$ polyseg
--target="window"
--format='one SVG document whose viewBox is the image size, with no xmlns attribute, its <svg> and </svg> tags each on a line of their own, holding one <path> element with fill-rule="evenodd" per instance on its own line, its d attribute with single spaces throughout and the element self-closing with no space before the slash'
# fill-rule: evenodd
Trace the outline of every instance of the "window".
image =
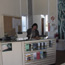
<svg viewBox="0 0 65 65">
<path fill-rule="evenodd" d="M 45 31 L 48 32 L 48 15 L 46 15 L 45 18 Z"/>
<path fill-rule="evenodd" d="M 26 16 L 22 16 L 22 32 L 26 32 L 28 28 L 28 24 L 27 17 Z"/>
</svg>

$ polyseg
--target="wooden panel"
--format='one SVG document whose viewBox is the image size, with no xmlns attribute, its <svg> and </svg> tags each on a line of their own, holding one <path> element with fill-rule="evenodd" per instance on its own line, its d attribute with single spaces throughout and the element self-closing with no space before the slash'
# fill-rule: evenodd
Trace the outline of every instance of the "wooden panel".
<svg viewBox="0 0 65 65">
<path fill-rule="evenodd" d="M 41 34 L 44 35 L 44 18 L 42 18 L 41 21 Z"/>
<path fill-rule="evenodd" d="M 6 16 L 4 16 L 4 32 L 9 34 L 11 32 L 12 28 L 12 17 Z"/>
</svg>

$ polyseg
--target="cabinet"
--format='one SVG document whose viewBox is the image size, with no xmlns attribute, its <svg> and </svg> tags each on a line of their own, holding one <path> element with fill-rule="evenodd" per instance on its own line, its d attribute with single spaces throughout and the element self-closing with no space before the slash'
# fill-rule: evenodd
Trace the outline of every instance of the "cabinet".
<svg viewBox="0 0 65 65">
<path fill-rule="evenodd" d="M 2 43 L 2 51 L 3 49 L 2 54 L 2 59 L 3 65 L 22 65 L 22 55 L 21 42 L 4 42 L 6 43 Z M 9 50 L 5 47 L 9 44 L 11 44 L 12 48 L 11 46 L 12 49 L 10 50 L 9 48 Z M 6 51 L 3 50 L 7 49 L 6 50 Z"/>
<path fill-rule="evenodd" d="M 56 61 L 56 43 L 54 39 L 50 39 L 48 40 L 41 40 L 31 41 L 27 41 L 23 42 L 22 48 L 23 54 L 23 65 L 45 65 L 54 64 Z"/>
</svg>

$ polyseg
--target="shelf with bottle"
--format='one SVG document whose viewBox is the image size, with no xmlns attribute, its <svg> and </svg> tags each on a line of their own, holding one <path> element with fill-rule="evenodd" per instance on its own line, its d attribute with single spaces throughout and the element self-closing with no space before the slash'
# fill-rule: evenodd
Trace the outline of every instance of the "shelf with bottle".
<svg viewBox="0 0 65 65">
<path fill-rule="evenodd" d="M 38 42 L 36 43 L 26 43 L 24 47 L 25 47 L 25 51 L 27 52 L 32 51 L 38 51 L 47 49 L 47 43 L 45 42 Z"/>
</svg>

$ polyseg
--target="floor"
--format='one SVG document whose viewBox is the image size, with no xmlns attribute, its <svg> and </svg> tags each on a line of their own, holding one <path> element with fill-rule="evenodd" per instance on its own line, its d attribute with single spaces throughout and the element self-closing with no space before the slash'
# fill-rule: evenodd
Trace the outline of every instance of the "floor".
<svg viewBox="0 0 65 65">
<path fill-rule="evenodd" d="M 59 65 L 63 63 L 65 63 L 65 51 L 57 51 L 56 56 L 56 64 L 54 65 Z"/>
</svg>

